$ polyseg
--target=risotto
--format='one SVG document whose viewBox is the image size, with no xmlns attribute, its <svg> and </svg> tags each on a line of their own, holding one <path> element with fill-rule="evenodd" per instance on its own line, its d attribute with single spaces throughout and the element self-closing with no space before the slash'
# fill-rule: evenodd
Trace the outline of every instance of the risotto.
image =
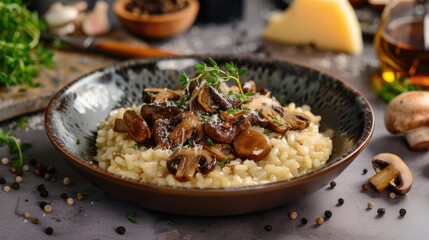
<svg viewBox="0 0 429 240">
<path fill-rule="evenodd" d="M 308 106 L 297 107 L 293 104 L 289 104 L 284 110 L 303 113 L 312 121 L 306 129 L 299 131 L 289 131 L 283 136 L 279 136 L 273 133 L 270 134 L 269 138 L 273 148 L 266 158 L 258 162 L 237 158 L 222 166 L 216 165 L 214 170 L 205 175 L 201 173 L 196 173 L 195 177 L 186 182 L 179 181 L 167 170 L 166 163 L 173 151 L 166 149 L 156 149 L 152 148 L 144 149 L 138 148 L 135 142 L 129 138 L 127 134 L 113 131 L 114 121 L 118 118 L 122 118 L 126 109 L 122 108 L 112 111 L 108 120 L 100 125 L 96 141 L 97 151 L 96 159 L 99 163 L 100 168 L 117 175 L 143 182 L 162 185 L 207 188 L 215 188 L 249 186 L 290 179 L 322 167 L 328 159 L 332 151 L 332 130 L 324 133 L 319 133 L 319 125 L 321 118 L 312 114 Z"/>
<path fill-rule="evenodd" d="M 181 88 L 175 90 L 166 88 L 147 88 L 142 91 L 142 105 L 120 108 L 112 111 L 106 122 L 100 124 L 96 140 L 97 153 L 96 158 L 101 169 L 123 177 L 147 183 L 172 186 L 204 188 L 221 188 L 250 186 L 294 178 L 324 166 L 332 151 L 332 131 L 319 132 L 321 117 L 313 114 L 309 106 L 296 107 L 294 103 L 284 106 L 274 97 L 268 89 L 258 89 L 254 81 L 241 82 L 240 77 L 247 71 L 236 67 L 231 63 L 225 64 L 224 68 L 219 67 L 213 59 L 209 59 L 209 65 L 201 63 L 195 65 L 196 73 L 192 79 L 183 72 L 180 77 Z M 231 79 L 236 85 L 226 85 Z"/>
</svg>

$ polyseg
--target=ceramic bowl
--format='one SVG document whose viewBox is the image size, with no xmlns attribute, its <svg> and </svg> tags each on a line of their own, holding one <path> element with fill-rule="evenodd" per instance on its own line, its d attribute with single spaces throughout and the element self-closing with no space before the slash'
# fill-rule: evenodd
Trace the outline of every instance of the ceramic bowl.
<svg viewBox="0 0 429 240">
<path fill-rule="evenodd" d="M 249 187 L 217 189 L 204 189 L 161 186 L 149 183 L 143 183 L 123 178 L 99 169 L 93 158 L 95 154 L 95 139 L 98 125 L 106 120 L 110 111 L 121 106 L 128 106 L 141 103 L 141 91 L 147 87 L 177 87 L 180 73 L 184 71 L 191 75 L 196 63 L 207 60 L 209 56 L 184 56 L 172 58 L 132 60 L 94 71 L 68 84 L 53 97 L 45 111 L 45 127 L 48 137 L 56 148 L 64 155 L 66 160 L 89 181 L 106 192 L 121 199 L 137 204 L 145 208 L 166 212 L 191 215 L 230 215 L 248 213 L 278 207 L 297 200 L 322 188 L 336 177 L 355 159 L 368 143 L 372 135 L 374 126 L 372 109 L 366 99 L 351 86 L 337 77 L 309 68 L 284 61 L 268 60 L 258 57 L 217 56 L 213 58 L 219 63 L 234 62 L 237 66 L 248 68 L 244 80 L 253 79 L 259 87 L 270 88 L 275 96 L 289 102 L 294 102 L 298 105 L 306 104 L 310 105 L 314 113 L 322 116 L 321 130 L 334 129 L 333 146 L 333 153 L 325 166 L 310 173 L 289 180 Z M 80 139 L 80 144 L 76 144 L 76 139 Z"/>
<path fill-rule="evenodd" d="M 164 14 L 146 16 L 144 15 L 135 15 L 128 11 L 125 7 L 132 0 L 117 0 L 114 4 L 113 11 L 123 26 L 132 33 L 145 37 L 156 39 L 170 38 L 187 30 L 194 22 L 197 16 L 199 9 L 199 4 L 198 0 L 189 0 L 189 5 L 182 10 L 176 12 Z"/>
</svg>

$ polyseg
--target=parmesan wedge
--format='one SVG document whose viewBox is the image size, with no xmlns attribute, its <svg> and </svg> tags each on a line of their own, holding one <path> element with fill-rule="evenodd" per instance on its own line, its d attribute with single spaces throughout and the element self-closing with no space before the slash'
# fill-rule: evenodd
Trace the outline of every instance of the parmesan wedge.
<svg viewBox="0 0 429 240">
<path fill-rule="evenodd" d="M 360 26 L 355 12 L 348 0 L 296 0 L 282 13 L 272 16 L 262 35 L 265 39 L 282 43 L 301 45 L 313 44 L 317 47 L 322 49 L 347 52 L 353 54 L 358 54 L 362 52 L 363 46 L 363 41 Z"/>
</svg>

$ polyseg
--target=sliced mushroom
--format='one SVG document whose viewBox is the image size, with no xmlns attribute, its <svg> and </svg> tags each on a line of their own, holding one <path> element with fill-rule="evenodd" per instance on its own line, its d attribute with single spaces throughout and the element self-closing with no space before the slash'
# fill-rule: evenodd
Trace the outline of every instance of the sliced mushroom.
<svg viewBox="0 0 429 240">
<path fill-rule="evenodd" d="M 310 123 L 310 121 L 305 114 L 301 113 L 293 112 L 286 112 L 283 116 L 283 118 L 290 128 L 289 130 L 302 130 L 308 127 Z"/>
<path fill-rule="evenodd" d="M 217 142 L 224 143 L 232 143 L 233 140 L 238 132 L 238 130 L 236 127 L 232 126 L 224 127 L 222 124 L 222 122 L 219 118 L 216 122 L 216 120 L 211 120 L 205 123 L 204 124 L 204 131 L 208 137 L 212 139 Z"/>
<path fill-rule="evenodd" d="M 117 118 L 119 119 L 115 119 L 113 130 L 117 132 L 126 132 L 128 131 L 124 120 L 122 119 L 124 118 Z"/>
<path fill-rule="evenodd" d="M 216 162 L 214 158 L 206 150 L 198 148 L 182 148 L 172 155 L 167 161 L 166 165 L 169 172 L 174 175 L 177 180 L 182 182 L 189 181 L 192 179 L 196 172 L 201 172 L 202 174 L 206 174 L 213 170 Z"/>
<path fill-rule="evenodd" d="M 196 143 L 197 143 L 203 138 L 204 134 L 203 128 L 203 124 L 198 117 L 194 113 L 190 112 L 183 112 L 176 116 L 170 120 L 170 124 L 174 126 L 173 130 L 171 132 L 168 136 L 170 143 L 174 146 L 185 143 L 191 139 Z"/>
<path fill-rule="evenodd" d="M 211 146 L 206 144 L 204 145 L 203 146 L 203 150 L 204 149 L 211 153 L 217 161 L 221 161 L 226 160 L 228 161 L 236 158 L 234 154 L 234 150 L 230 144 L 214 144 Z"/>
<path fill-rule="evenodd" d="M 244 160 L 244 159 L 248 159 L 252 160 L 256 162 L 261 160 L 265 158 L 270 152 L 272 148 L 271 143 L 267 136 L 251 127 L 246 130 L 242 131 L 238 134 L 234 140 L 233 145 L 235 152 L 237 156 Z"/>
<path fill-rule="evenodd" d="M 281 107 L 280 103 L 276 100 L 270 97 L 263 95 L 257 95 L 251 98 L 251 100 L 244 106 L 252 110 L 258 112 L 260 116 L 266 119 L 267 127 L 274 131 L 279 133 L 283 133 L 290 129 L 289 124 L 282 118 L 281 113 L 278 112 Z"/>
<path fill-rule="evenodd" d="M 388 105 L 386 109 L 384 119 L 387 130 L 393 134 L 397 134 L 401 133 L 405 134 L 406 139 L 412 150 L 429 150 L 429 92 L 425 91 L 411 91 L 409 92 L 404 92 L 393 99 Z"/>
<path fill-rule="evenodd" d="M 151 137 L 151 133 L 149 128 L 147 124 L 143 118 L 133 110 L 126 110 L 124 114 L 123 119 L 128 131 L 129 136 L 136 142 L 139 143 L 143 143 Z"/>
<path fill-rule="evenodd" d="M 209 90 L 208 85 L 207 87 L 206 85 L 201 87 L 198 93 L 197 100 L 198 102 L 204 110 L 208 113 L 216 113 L 219 107 L 215 102 L 212 97 Z"/>
<path fill-rule="evenodd" d="M 170 133 L 169 126 L 170 120 L 168 119 L 157 119 L 153 124 L 152 133 L 153 131 L 153 139 L 156 145 L 156 147 L 161 148 L 171 148 L 171 143 L 169 142 L 168 135 Z"/>
<path fill-rule="evenodd" d="M 142 99 L 146 102 L 150 102 L 161 103 L 167 101 L 176 101 L 180 99 L 181 95 L 171 89 L 165 88 L 145 88 L 143 92 Z"/>
<path fill-rule="evenodd" d="M 404 195 L 410 190 L 413 182 L 413 175 L 407 165 L 403 162 L 401 158 L 394 154 L 390 153 L 382 153 L 375 156 L 372 161 L 372 164 L 376 172 L 376 174 L 369 179 L 369 182 L 380 192 L 387 188 L 390 185 L 396 193 Z"/>
<path fill-rule="evenodd" d="M 142 116 L 148 124 L 150 126 L 152 126 L 153 122 L 157 120 L 158 119 L 170 119 L 175 116 L 181 112 L 179 108 L 174 106 L 170 106 L 159 104 L 143 104 L 141 108 L 141 114 Z"/>
<path fill-rule="evenodd" d="M 234 102 L 230 102 L 223 94 L 217 90 L 212 86 L 210 86 L 209 89 L 210 94 L 215 103 L 218 105 L 220 110 L 224 110 L 224 111 L 228 109 L 238 107 L 238 101 Z"/>
</svg>

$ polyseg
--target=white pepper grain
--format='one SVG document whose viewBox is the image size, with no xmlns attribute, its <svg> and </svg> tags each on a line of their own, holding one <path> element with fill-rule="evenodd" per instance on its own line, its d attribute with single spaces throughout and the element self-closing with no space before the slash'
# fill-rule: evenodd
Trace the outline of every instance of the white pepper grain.
<svg viewBox="0 0 429 240">
<path fill-rule="evenodd" d="M 2 164 L 5 165 L 9 164 L 9 159 L 7 157 L 3 157 L 1 161 Z"/>
<path fill-rule="evenodd" d="M 46 213 L 51 213 L 53 209 L 51 205 L 50 204 L 46 204 L 43 209 Z"/>
<path fill-rule="evenodd" d="M 390 192 L 389 195 L 390 200 L 391 199 L 395 199 L 396 198 L 396 194 L 394 192 Z"/>
<path fill-rule="evenodd" d="M 289 213 L 289 217 L 291 220 L 295 220 L 298 216 L 297 212 L 296 211 L 292 211 Z"/>
<path fill-rule="evenodd" d="M 67 205 L 71 205 L 70 206 L 74 204 L 74 202 L 73 198 L 67 198 L 66 201 Z"/>
<path fill-rule="evenodd" d="M 30 169 L 29 165 L 25 164 L 26 165 L 23 165 L 22 169 L 24 170 L 22 171 L 28 172 Z"/>
<path fill-rule="evenodd" d="M 370 209 L 371 209 L 375 206 L 374 205 L 372 202 L 368 202 L 367 204 L 367 208 Z"/>
<path fill-rule="evenodd" d="M 31 215 L 30 212 L 26 211 L 27 212 L 24 212 L 23 216 L 25 219 L 29 219 Z"/>
<path fill-rule="evenodd" d="M 63 184 L 67 186 L 71 184 L 71 179 L 69 177 L 65 177 L 63 180 Z"/>
<path fill-rule="evenodd" d="M 7 185 L 6 184 L 3 188 L 4 193 L 5 192 L 9 192 L 10 191 L 10 187 Z"/>
<path fill-rule="evenodd" d="M 17 183 L 21 183 L 23 180 L 21 176 L 16 176 L 15 180 Z"/>
</svg>

